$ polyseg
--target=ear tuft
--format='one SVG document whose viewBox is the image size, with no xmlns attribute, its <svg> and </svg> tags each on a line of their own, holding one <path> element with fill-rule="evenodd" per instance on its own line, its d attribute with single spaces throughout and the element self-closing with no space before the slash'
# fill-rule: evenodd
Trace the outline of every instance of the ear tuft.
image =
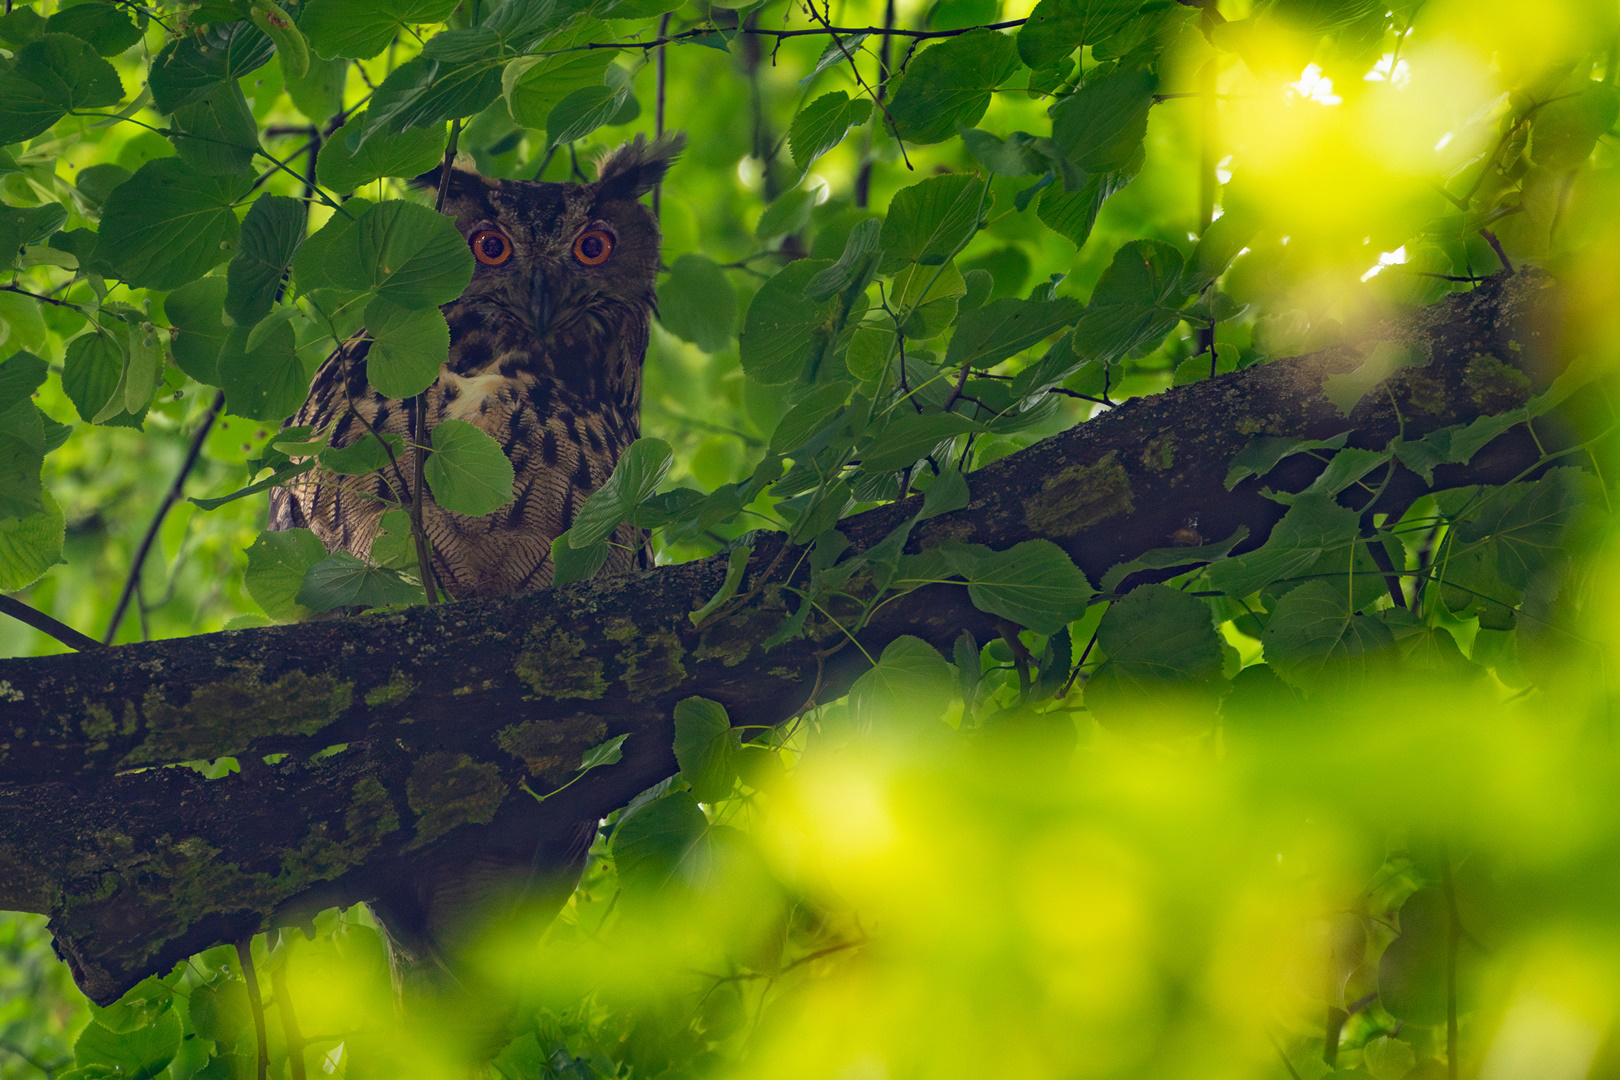
<svg viewBox="0 0 1620 1080">
<path fill-rule="evenodd" d="M 640 133 L 630 142 L 605 156 L 599 166 L 599 175 L 595 185 L 599 191 L 613 197 L 633 199 L 646 193 L 659 183 L 685 145 L 685 133 L 667 133 L 650 143 Z"/>
</svg>

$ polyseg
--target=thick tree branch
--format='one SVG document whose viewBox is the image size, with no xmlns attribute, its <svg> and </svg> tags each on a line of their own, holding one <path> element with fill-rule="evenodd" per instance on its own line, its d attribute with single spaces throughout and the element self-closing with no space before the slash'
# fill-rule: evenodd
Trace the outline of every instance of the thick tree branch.
<svg viewBox="0 0 1620 1080">
<path fill-rule="evenodd" d="M 781 537 L 765 538 L 753 556 L 752 601 L 699 627 L 689 618 L 723 583 L 724 557 L 660 569 L 640 577 L 515 597 L 127 646 L 87 654 L 0 661 L 0 907 L 50 913 L 59 946 L 84 991 L 100 1002 L 200 949 L 324 907 L 374 896 L 379 883 L 463 845 L 481 829 L 555 825 L 559 843 L 576 822 L 602 816 L 674 770 L 671 715 L 676 702 L 697 693 L 723 703 L 738 723 L 773 724 L 795 713 L 817 685 L 823 699 L 843 692 L 864 664 L 840 627 L 812 618 L 805 636 L 766 651 L 761 644 L 796 604 L 787 575 L 799 559 L 777 559 Z M 1417 315 L 1379 337 L 1428 352 L 1430 364 L 1394 373 L 1345 417 L 1323 394 L 1324 383 L 1361 369 L 1376 340 L 1262 366 L 1126 404 L 973 474 L 971 505 L 917 526 L 912 550 L 947 538 L 1004 547 L 1039 536 L 1059 543 L 1094 582 L 1119 561 L 1174 544 L 1190 519 L 1210 538 L 1248 527 L 1250 547 L 1262 541 L 1282 512 L 1253 479 L 1226 490 L 1227 463 L 1258 434 L 1322 439 L 1349 430 L 1350 445 L 1373 447 L 1524 404 L 1529 382 L 1551 379 L 1551 349 L 1528 310 L 1547 287 L 1543 277 L 1500 277 Z M 972 608 L 961 585 L 932 585 L 882 605 L 858 636 L 870 653 L 904 632 L 947 646 L 964 627 L 988 640 L 999 621 Z M 1507 480 L 1536 464 L 1541 453 L 1521 424 L 1464 465 L 1441 470 L 1433 487 Z M 841 522 L 855 552 L 873 545 L 915 511 L 915 499 Z M 523 789 L 546 793 L 568 781 L 586 749 L 625 733 L 624 761 L 592 772 L 542 804 Z M 1387 484 L 1381 507 L 1395 513 L 1432 487 L 1405 473 Z M 177 763 L 231 755 L 243 771 L 215 781 Z M 1264 479 L 1273 488 L 1307 483 L 1285 464 Z"/>
</svg>

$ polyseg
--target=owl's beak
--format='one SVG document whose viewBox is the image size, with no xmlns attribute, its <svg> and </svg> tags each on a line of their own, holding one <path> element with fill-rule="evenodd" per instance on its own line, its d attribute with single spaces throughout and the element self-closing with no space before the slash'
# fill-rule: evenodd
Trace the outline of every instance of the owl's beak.
<svg viewBox="0 0 1620 1080">
<path fill-rule="evenodd" d="M 538 273 L 532 277 L 529 302 L 529 310 L 532 326 L 537 336 L 543 336 L 548 333 L 552 312 L 552 294 L 545 276 Z"/>
</svg>

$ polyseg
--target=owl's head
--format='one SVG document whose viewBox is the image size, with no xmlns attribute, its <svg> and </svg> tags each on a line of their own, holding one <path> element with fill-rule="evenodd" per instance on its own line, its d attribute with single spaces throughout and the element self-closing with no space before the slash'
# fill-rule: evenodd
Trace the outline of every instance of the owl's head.
<svg viewBox="0 0 1620 1080">
<path fill-rule="evenodd" d="M 515 331 L 569 351 L 599 352 L 604 341 L 625 331 L 628 320 L 645 328 L 654 305 L 656 275 L 661 264 L 659 228 L 652 211 L 638 200 L 660 181 L 684 144 L 684 136 L 675 133 L 649 143 L 642 135 L 602 159 L 596 181 L 584 184 L 490 179 L 460 168 L 451 169 L 444 207 L 468 242 L 475 261 L 474 277 L 458 303 L 478 310 L 487 318 L 504 318 Z M 437 169 L 416 179 L 416 184 L 436 191 L 441 173 Z"/>
</svg>

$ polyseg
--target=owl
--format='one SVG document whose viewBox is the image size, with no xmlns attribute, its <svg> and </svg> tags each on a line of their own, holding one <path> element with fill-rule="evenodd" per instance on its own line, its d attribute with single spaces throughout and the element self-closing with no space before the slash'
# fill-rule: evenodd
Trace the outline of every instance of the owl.
<svg viewBox="0 0 1620 1080">
<path fill-rule="evenodd" d="M 544 587 L 552 582 L 551 542 L 570 526 L 582 502 L 609 478 L 622 451 L 639 436 L 640 376 L 655 307 L 655 278 L 660 265 L 660 234 L 655 216 L 638 200 L 661 180 L 685 141 L 678 135 L 648 142 L 640 136 L 604 159 L 595 182 L 582 184 L 496 180 L 452 169 L 443 208 L 468 242 L 476 268 L 462 296 L 442 308 L 450 330 L 449 357 L 424 395 L 427 433 L 447 418 L 471 422 L 495 439 L 513 464 L 514 502 L 484 517 L 466 516 L 441 509 L 427 493 L 422 519 L 436 584 L 450 598 L 489 597 Z M 494 897 L 533 897 L 543 883 L 552 905 L 567 897 L 595 832 L 595 822 L 553 824 L 534 815 L 382 883 L 372 907 L 388 938 L 397 972 L 438 968 L 459 979 L 446 944 Z M 271 493 L 270 529 L 309 528 L 331 549 L 367 557 L 386 509 L 412 500 L 415 479 L 410 457 L 363 477 L 313 470 Z M 289 424 L 308 425 L 341 448 L 375 431 L 421 442 L 412 402 L 384 398 L 370 387 L 366 373 L 367 338 L 348 341 L 314 375 L 308 399 Z M 646 546 L 628 523 L 621 529 L 604 570 L 622 573 L 646 562 Z M 441 173 L 434 171 L 416 182 L 437 192 Z"/>
<path fill-rule="evenodd" d="M 552 581 L 551 541 L 569 528 L 582 502 L 608 479 L 622 451 L 639 436 L 640 376 L 655 304 L 660 235 L 655 217 L 638 199 L 660 181 L 684 142 L 679 134 L 650 143 L 639 137 L 604 159 L 594 184 L 493 180 L 459 169 L 451 171 L 444 207 L 468 242 L 476 266 L 464 294 L 443 309 L 450 331 L 449 357 L 424 397 L 427 432 L 447 418 L 471 422 L 496 440 L 511 461 L 515 475 L 514 502 L 481 518 L 440 509 L 428 494 L 422 521 L 436 584 L 451 598 L 498 596 L 544 587 Z M 415 478 L 408 459 L 358 478 L 315 470 L 271 493 L 270 529 L 310 528 L 329 548 L 367 557 L 386 509 L 412 500 Z M 418 441 L 411 402 L 383 398 L 368 386 L 365 361 L 369 343 L 363 335 L 332 354 L 315 374 L 307 402 L 289 422 L 329 433 L 332 446 L 344 447 L 374 431 Z M 616 536 L 605 572 L 623 572 L 646 563 L 645 548 L 627 523 Z M 435 170 L 417 181 L 437 191 L 441 175 Z"/>
</svg>

